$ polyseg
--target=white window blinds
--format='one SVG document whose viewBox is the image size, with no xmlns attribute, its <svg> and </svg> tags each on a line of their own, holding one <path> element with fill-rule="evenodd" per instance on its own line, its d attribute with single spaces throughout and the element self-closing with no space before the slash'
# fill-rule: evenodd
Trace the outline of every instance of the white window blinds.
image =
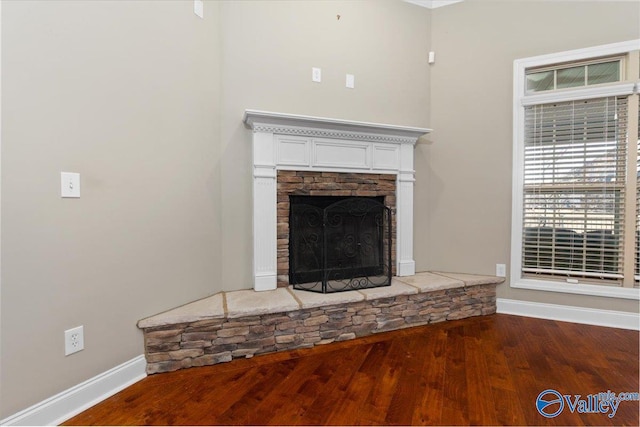
<svg viewBox="0 0 640 427">
<path fill-rule="evenodd" d="M 625 198 L 627 97 L 607 97 L 603 98 L 525 106 L 525 126 L 522 270 L 524 276 L 545 277 L 551 279 L 570 280 L 579 278 L 605 282 L 622 282 L 623 276 L 624 203 Z"/>
</svg>

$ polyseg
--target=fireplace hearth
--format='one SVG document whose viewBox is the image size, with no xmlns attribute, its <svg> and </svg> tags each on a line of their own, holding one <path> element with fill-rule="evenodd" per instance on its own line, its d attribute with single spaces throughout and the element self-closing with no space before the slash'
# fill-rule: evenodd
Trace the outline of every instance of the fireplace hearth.
<svg viewBox="0 0 640 427">
<path fill-rule="evenodd" d="M 289 282 L 296 289 L 327 293 L 386 286 L 391 285 L 392 267 L 392 212 L 384 203 L 384 197 L 299 196 L 290 196 L 289 241 Z"/>
</svg>

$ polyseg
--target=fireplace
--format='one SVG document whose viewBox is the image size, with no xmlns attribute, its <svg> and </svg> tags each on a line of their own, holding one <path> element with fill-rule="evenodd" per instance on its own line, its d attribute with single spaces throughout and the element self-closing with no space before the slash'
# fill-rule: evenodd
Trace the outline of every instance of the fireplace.
<svg viewBox="0 0 640 427">
<path fill-rule="evenodd" d="M 289 282 L 296 289 L 327 293 L 391 285 L 392 259 L 392 218 L 391 209 L 384 205 L 384 197 L 314 196 L 290 196 L 289 235 Z"/>
<path fill-rule="evenodd" d="M 317 275 L 326 276 L 327 272 L 309 276 L 301 275 L 293 277 L 290 270 L 290 205 L 292 196 L 361 197 L 384 197 L 377 202 L 383 205 L 382 211 L 390 224 L 384 232 L 392 235 L 373 250 L 380 259 L 380 246 L 384 255 L 390 252 L 391 261 L 386 266 L 374 264 L 360 255 L 360 261 L 365 264 L 359 267 L 346 267 L 344 258 L 329 266 L 336 280 L 345 281 L 347 276 L 375 276 L 375 282 L 383 284 L 390 279 L 390 275 L 407 276 L 415 274 L 415 262 L 413 258 L 413 189 L 414 185 L 413 154 L 414 145 L 420 136 L 428 133 L 430 129 L 360 122 L 250 110 L 245 110 L 244 123 L 253 130 L 252 144 L 253 158 L 253 229 L 254 289 L 258 291 L 269 290 L 288 285 L 302 286 L 308 280 L 315 284 L 323 282 Z M 314 285 L 312 290 L 321 291 L 323 285 Z M 328 283 L 332 280 L 327 276 L 324 282 Z M 315 266 L 325 263 L 318 261 Z M 337 290 L 347 290 L 338 286 Z"/>
<path fill-rule="evenodd" d="M 295 284 L 298 289 L 303 288 L 301 284 L 315 281 L 305 282 L 307 274 L 292 280 L 291 267 L 291 256 L 295 249 L 291 246 L 301 242 L 291 234 L 293 230 L 292 216 L 295 211 L 294 205 L 302 203 L 324 210 L 331 204 L 348 199 L 376 201 L 384 207 L 383 211 L 389 221 L 388 232 L 392 235 L 384 241 L 391 256 L 390 275 L 396 275 L 396 237 L 397 233 L 396 196 L 396 176 L 392 174 L 372 174 L 282 170 L 277 172 L 277 220 L 277 287 L 284 287 Z M 342 285 L 335 283 L 333 288 L 325 286 L 323 291 L 349 290 L 346 282 Z M 372 278 L 370 285 L 377 284 L 384 287 L 384 278 Z M 313 286 L 313 290 L 320 291 L 322 280 L 317 280 L 318 286 L 304 285 L 305 289 Z M 360 287 L 365 287 L 367 280 L 361 280 Z M 320 257 L 315 265 L 320 265 L 323 261 Z M 307 213 L 312 207 L 303 208 Z M 357 282 L 353 281 L 353 287 L 358 287 Z"/>
</svg>

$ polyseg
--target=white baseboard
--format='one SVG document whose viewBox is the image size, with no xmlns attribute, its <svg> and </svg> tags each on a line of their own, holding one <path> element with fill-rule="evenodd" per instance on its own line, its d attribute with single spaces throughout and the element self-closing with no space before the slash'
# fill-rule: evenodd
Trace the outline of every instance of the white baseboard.
<svg viewBox="0 0 640 427">
<path fill-rule="evenodd" d="M 140 380 L 146 377 L 146 361 L 144 355 L 140 355 L 126 362 L 28 408 L 0 421 L 0 425 L 28 425 L 35 426 L 57 425 L 63 422 Z"/>
<path fill-rule="evenodd" d="M 550 304 L 499 298 L 496 300 L 498 313 L 515 315 L 561 321 L 634 330 L 640 330 L 640 315 L 632 313 L 615 311 Z"/>
</svg>

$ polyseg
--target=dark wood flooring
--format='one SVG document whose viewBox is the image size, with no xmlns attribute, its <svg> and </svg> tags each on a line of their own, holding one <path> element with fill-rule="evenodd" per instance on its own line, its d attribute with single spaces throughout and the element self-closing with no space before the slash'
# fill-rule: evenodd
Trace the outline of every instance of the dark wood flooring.
<svg viewBox="0 0 640 427">
<path fill-rule="evenodd" d="M 150 376 L 68 421 L 67 425 L 613 425 L 640 425 L 638 400 L 621 402 L 613 419 L 602 413 L 571 413 L 568 404 L 556 418 L 544 418 L 536 410 L 536 399 L 543 390 L 553 389 L 562 394 L 585 396 L 602 392 L 639 392 L 639 332 L 497 314 L 407 329 L 309 349 L 264 355 L 218 365 Z"/>
</svg>

